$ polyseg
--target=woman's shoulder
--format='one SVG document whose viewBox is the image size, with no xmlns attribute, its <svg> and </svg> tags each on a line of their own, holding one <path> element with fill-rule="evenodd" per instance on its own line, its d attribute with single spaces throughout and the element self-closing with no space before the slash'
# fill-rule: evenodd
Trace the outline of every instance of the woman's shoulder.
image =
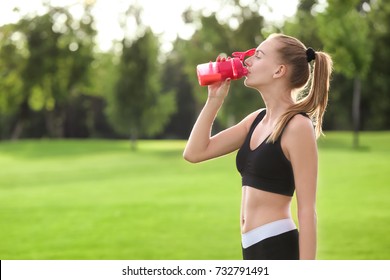
<svg viewBox="0 0 390 280">
<path fill-rule="evenodd" d="M 282 145 L 283 150 L 291 162 L 291 158 L 298 158 L 292 155 L 301 155 L 310 152 L 315 152 L 316 148 L 316 139 L 313 124 L 310 118 L 305 115 L 299 114 L 293 116 L 290 121 L 287 125 L 283 134 L 282 141 L 281 145 Z"/>
<path fill-rule="evenodd" d="M 292 123 L 299 123 L 297 124 L 305 123 L 312 124 L 312 122 L 310 118 L 306 113 L 302 112 L 300 113 L 298 113 L 293 116 L 290 121 Z"/>
<path fill-rule="evenodd" d="M 310 137 L 313 135 L 315 135 L 313 123 L 311 119 L 304 113 L 301 113 L 294 115 L 286 126 L 284 134 L 288 137 L 295 137 L 299 138 L 304 137 Z"/>
</svg>

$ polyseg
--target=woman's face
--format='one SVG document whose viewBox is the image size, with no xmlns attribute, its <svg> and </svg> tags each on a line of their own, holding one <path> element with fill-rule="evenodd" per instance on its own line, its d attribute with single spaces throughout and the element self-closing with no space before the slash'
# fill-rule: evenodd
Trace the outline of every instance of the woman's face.
<svg viewBox="0 0 390 280">
<path fill-rule="evenodd" d="M 281 64 L 279 60 L 279 56 L 277 52 L 278 42 L 273 39 L 267 39 L 260 44 L 256 49 L 255 54 L 245 60 L 245 65 L 247 66 L 248 72 L 244 83 L 247 87 L 258 88 L 264 85 L 270 84 L 275 80 L 274 75 L 278 70 Z"/>
</svg>

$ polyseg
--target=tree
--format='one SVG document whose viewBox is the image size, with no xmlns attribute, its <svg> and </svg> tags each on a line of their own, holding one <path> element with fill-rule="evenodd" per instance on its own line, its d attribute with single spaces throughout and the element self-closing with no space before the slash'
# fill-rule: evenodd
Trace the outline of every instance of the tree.
<svg viewBox="0 0 390 280">
<path fill-rule="evenodd" d="M 367 18 L 367 14 L 361 8 L 361 0 L 338 1 L 334 0 L 328 0 L 328 5 L 325 11 L 318 16 L 319 30 L 322 39 L 326 50 L 332 54 L 335 70 L 343 74 L 347 77 L 353 80 L 353 96 L 352 105 L 354 134 L 353 145 L 356 149 L 359 144 L 358 135 L 360 127 L 360 110 L 362 82 L 366 77 L 371 63 L 373 46 L 372 41 L 368 39 L 370 36 L 370 31 Z"/>
<path fill-rule="evenodd" d="M 85 122 L 89 137 L 108 137 L 112 138 L 117 136 L 112 127 L 108 122 L 106 113 L 104 112 L 107 105 L 107 100 L 109 100 L 113 94 L 118 77 L 119 55 L 112 50 L 104 52 L 94 52 L 94 60 L 91 66 L 90 84 L 82 89 L 83 93 L 88 97 L 88 101 L 84 102 L 84 109 L 86 116 Z"/>
<path fill-rule="evenodd" d="M 23 86 L 23 81 L 21 77 L 21 74 L 25 64 L 27 54 L 24 41 L 21 33 L 17 31 L 17 27 L 14 23 L 0 27 L 0 132 L 0 139 L 5 138 L 10 134 L 12 121 L 15 116 L 17 115 L 19 107 L 23 100 L 20 94 Z"/>
<path fill-rule="evenodd" d="M 282 32 L 288 35 L 293 36 L 301 40 L 307 47 L 311 47 L 316 50 L 323 50 L 324 48 L 318 29 L 318 23 L 316 17 L 317 0 L 301 0 L 298 4 L 297 11 L 294 17 L 287 20 L 282 27 Z M 341 74 L 335 73 L 334 74 L 332 79 L 331 90 L 329 97 L 329 106 L 327 107 L 327 111 L 324 117 L 323 126 L 325 130 L 331 128 L 348 128 L 350 111 L 345 109 L 345 104 L 349 104 L 348 101 L 344 103 L 345 91 L 341 82 L 339 82 Z"/>
<path fill-rule="evenodd" d="M 122 47 L 122 53 L 119 66 L 119 76 L 114 93 L 109 100 L 108 114 L 114 128 L 119 132 L 130 136 L 132 144 L 132 148 L 136 149 L 136 140 L 141 136 L 152 136 L 160 132 L 168 121 L 170 116 L 175 111 L 175 101 L 173 92 L 161 93 L 161 74 L 158 61 L 159 47 L 158 40 L 149 27 L 144 27 L 140 20 L 140 10 L 135 7 L 130 7 L 127 15 L 133 13 L 137 23 L 139 37 L 134 39 L 129 38 L 125 36 L 121 43 Z"/>
<path fill-rule="evenodd" d="M 370 1 L 370 11 L 368 15 L 369 24 L 371 32 L 371 39 L 373 43 L 372 66 L 368 72 L 368 74 L 364 89 L 367 93 L 366 97 L 363 96 L 362 103 L 366 105 L 362 108 L 366 110 L 366 121 L 362 124 L 373 129 L 390 129 L 390 120 L 388 117 L 390 114 L 390 95 L 388 94 L 390 91 L 390 83 L 389 79 L 390 75 L 390 69 L 388 65 L 390 64 L 390 52 L 389 48 L 390 44 L 390 2 L 382 0 Z"/>
<path fill-rule="evenodd" d="M 302 41 L 306 45 L 311 47 L 316 50 L 322 48 L 323 44 L 321 39 L 318 33 L 318 25 L 316 21 L 316 17 L 313 11 L 317 3 L 317 0 L 301 0 L 298 5 L 296 15 L 292 18 L 287 20 L 282 28 L 282 32 L 288 35 L 296 37 Z"/>
<path fill-rule="evenodd" d="M 167 92 L 171 91 L 175 92 L 177 110 L 172 116 L 168 124 L 165 128 L 161 135 L 158 136 L 161 138 L 175 138 L 184 139 L 188 138 L 194 123 L 194 116 L 196 115 L 195 108 L 195 101 L 193 93 L 193 89 L 189 80 L 189 79 L 184 70 L 185 65 L 184 58 L 180 54 L 178 45 L 183 43 L 183 39 L 177 39 L 175 43 L 172 51 L 167 54 L 166 60 L 163 66 L 162 82 L 163 88 L 163 92 Z"/>
<path fill-rule="evenodd" d="M 90 6 L 86 5 L 84 14 L 81 19 L 75 19 L 66 9 L 47 6 L 48 11 L 44 15 L 31 17 L 27 16 L 20 20 L 11 31 L 10 38 L 17 38 L 18 48 L 23 55 L 23 62 L 17 67 L 8 67 L 9 77 L 20 75 L 21 83 L 17 91 L 17 100 L 12 107 L 16 106 L 15 113 L 15 124 L 13 129 L 12 138 L 16 139 L 21 137 L 24 129 L 28 126 L 36 112 L 44 112 L 47 132 L 49 137 L 64 137 L 64 125 L 67 115 L 66 109 L 71 99 L 79 94 L 81 89 L 88 81 L 89 68 L 93 58 L 92 50 L 94 45 L 94 38 L 93 19 L 90 13 Z M 18 52 L 13 52 L 14 59 L 18 59 Z M 7 48 L 11 51 L 10 44 Z M 4 48 L 2 54 L 6 53 Z"/>
</svg>

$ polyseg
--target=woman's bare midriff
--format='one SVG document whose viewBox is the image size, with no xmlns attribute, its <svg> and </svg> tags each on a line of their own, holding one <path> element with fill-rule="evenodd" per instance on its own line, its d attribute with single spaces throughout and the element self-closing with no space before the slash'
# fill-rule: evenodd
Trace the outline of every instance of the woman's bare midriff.
<svg viewBox="0 0 390 280">
<path fill-rule="evenodd" d="M 290 206 L 292 198 L 288 196 L 268 192 L 247 186 L 243 186 L 242 189 L 241 218 L 241 232 L 245 233 L 257 227 L 274 221 L 291 217 Z"/>
</svg>

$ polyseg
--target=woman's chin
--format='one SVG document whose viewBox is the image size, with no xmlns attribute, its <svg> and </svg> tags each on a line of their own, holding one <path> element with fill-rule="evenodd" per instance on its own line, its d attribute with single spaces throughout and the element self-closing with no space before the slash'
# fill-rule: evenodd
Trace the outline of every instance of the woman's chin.
<svg viewBox="0 0 390 280">
<path fill-rule="evenodd" d="M 244 81 L 244 85 L 249 88 L 253 88 L 253 86 L 250 81 L 248 77 L 246 77 Z"/>
</svg>

